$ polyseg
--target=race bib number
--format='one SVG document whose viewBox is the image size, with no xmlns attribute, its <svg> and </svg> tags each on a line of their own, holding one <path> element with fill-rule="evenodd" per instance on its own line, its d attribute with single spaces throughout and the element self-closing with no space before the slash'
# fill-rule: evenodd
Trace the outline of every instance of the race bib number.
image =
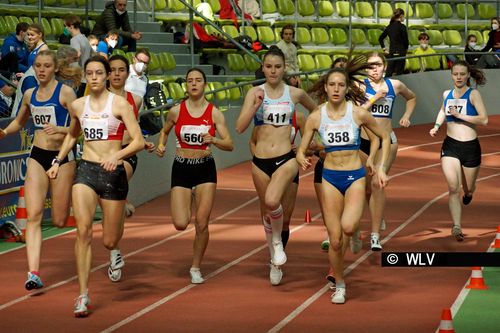
<svg viewBox="0 0 500 333">
<path fill-rule="evenodd" d="M 390 115 L 393 99 L 391 98 L 383 97 L 385 98 L 380 99 L 374 103 L 371 107 L 371 112 L 373 116 L 380 117 L 389 117 Z"/>
<path fill-rule="evenodd" d="M 450 110 L 454 108 L 455 108 L 458 113 L 461 114 L 466 114 L 467 106 L 467 100 L 465 99 L 448 99 L 445 107 L 445 111 L 446 115 L 451 115 L 451 114 Z"/>
<path fill-rule="evenodd" d="M 185 125 L 181 127 L 180 135 L 181 133 L 181 141 L 187 144 L 192 145 L 202 145 L 203 143 L 203 136 L 209 131 L 210 127 L 205 125 Z"/>
<path fill-rule="evenodd" d="M 108 139 L 108 119 L 85 119 L 84 122 L 83 129 L 85 140 L 90 141 L 100 140 L 104 140 Z"/>
<path fill-rule="evenodd" d="M 352 125 L 348 124 L 336 124 L 334 125 L 326 125 L 324 132 L 324 139 L 323 137 L 324 143 L 328 146 L 342 146 L 347 145 L 354 144 L 354 133 Z"/>
<path fill-rule="evenodd" d="M 263 115 L 263 120 L 264 124 L 267 124 L 277 126 L 282 126 L 291 124 L 290 119 L 292 114 L 290 105 L 286 104 L 278 104 L 274 105 L 268 105 L 264 106 Z"/>
<path fill-rule="evenodd" d="M 31 105 L 31 111 L 34 124 L 38 127 L 43 127 L 44 124 L 48 123 L 57 126 L 56 116 L 54 106 L 35 106 Z"/>
</svg>

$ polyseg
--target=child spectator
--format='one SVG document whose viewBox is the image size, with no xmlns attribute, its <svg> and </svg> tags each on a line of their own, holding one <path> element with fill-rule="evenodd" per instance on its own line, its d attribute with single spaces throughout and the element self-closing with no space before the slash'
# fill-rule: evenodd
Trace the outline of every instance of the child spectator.
<svg viewBox="0 0 500 333">
<path fill-rule="evenodd" d="M 418 36 L 419 46 L 415 51 L 414 54 L 417 55 L 425 55 L 434 54 L 436 53 L 434 49 L 432 49 L 429 45 L 429 41 L 430 37 L 427 33 L 423 32 Z M 421 70 L 424 71 L 430 68 L 431 66 L 432 68 L 431 63 L 435 61 L 439 62 L 439 60 L 434 57 L 422 57 L 418 59 L 421 61 Z"/>
<path fill-rule="evenodd" d="M 99 41 L 99 42 L 97 46 L 97 52 L 98 54 L 103 56 L 107 59 L 112 53 L 118 42 L 118 39 L 119 35 L 117 30 L 112 30 L 107 33 L 107 34 L 104 40 L 105 41 Z"/>
</svg>

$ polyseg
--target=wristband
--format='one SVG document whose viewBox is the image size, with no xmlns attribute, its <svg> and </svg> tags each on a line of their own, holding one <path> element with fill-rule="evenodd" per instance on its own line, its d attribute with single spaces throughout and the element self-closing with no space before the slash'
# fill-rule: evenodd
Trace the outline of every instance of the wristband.
<svg viewBox="0 0 500 333">
<path fill-rule="evenodd" d="M 372 104 L 374 104 L 376 101 L 375 97 L 371 96 L 373 97 L 370 97 L 368 101 Z"/>
<path fill-rule="evenodd" d="M 51 165 L 57 164 L 60 165 L 62 161 L 61 158 L 60 160 L 57 156 L 52 160 Z"/>
<path fill-rule="evenodd" d="M 440 124 L 436 122 L 436 123 L 433 125 L 439 129 L 441 125 L 442 124 Z"/>
</svg>

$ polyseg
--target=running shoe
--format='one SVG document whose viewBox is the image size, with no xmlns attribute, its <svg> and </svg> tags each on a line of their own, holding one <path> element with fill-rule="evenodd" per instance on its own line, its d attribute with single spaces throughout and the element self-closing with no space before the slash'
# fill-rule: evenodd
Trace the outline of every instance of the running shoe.
<svg viewBox="0 0 500 333">
<path fill-rule="evenodd" d="M 382 218 L 380 226 L 380 230 L 383 231 L 387 230 L 386 229 L 386 222 L 384 218 Z"/>
<path fill-rule="evenodd" d="M 190 269 L 191 283 L 194 284 L 201 284 L 205 282 L 205 280 L 202 276 L 201 272 L 199 268 L 192 268 Z"/>
<path fill-rule="evenodd" d="M 275 286 L 279 285 L 282 279 L 283 275 L 283 273 L 280 267 L 271 263 L 270 266 L 270 270 L 269 277 L 271 285 Z"/>
<path fill-rule="evenodd" d="M 273 260 L 272 260 L 275 265 L 280 266 L 286 263 L 287 259 L 287 257 L 284 251 L 283 244 L 281 241 L 275 241 L 274 243 L 273 241 L 274 255 Z"/>
<path fill-rule="evenodd" d="M 346 290 L 345 286 L 344 288 L 341 288 L 337 287 L 331 297 L 331 302 L 335 304 L 344 304 L 345 302 Z"/>
<path fill-rule="evenodd" d="M 7 231 L 11 233 L 14 238 L 16 242 L 20 242 L 25 243 L 25 236 L 15 223 L 11 221 L 5 221 L 4 225 L 3 226 Z"/>
<path fill-rule="evenodd" d="M 43 283 L 40 277 L 37 275 L 31 272 L 28 272 L 28 277 L 25 283 L 25 288 L 28 290 L 38 289 L 43 288 Z"/>
<path fill-rule="evenodd" d="M 355 254 L 359 253 L 361 251 L 362 247 L 363 244 L 361 239 L 360 238 L 360 232 L 359 227 L 353 234 L 350 239 L 350 248 L 352 253 Z"/>
<path fill-rule="evenodd" d="M 468 195 L 464 194 L 464 195 L 462 199 L 463 204 L 466 205 L 470 204 L 470 202 L 471 202 L 473 198 L 472 194 Z"/>
<path fill-rule="evenodd" d="M 135 207 L 131 204 L 128 202 L 126 202 L 125 205 L 125 211 L 126 217 L 131 217 L 135 212 Z"/>
<path fill-rule="evenodd" d="M 74 315 L 79 318 L 82 317 L 86 317 L 89 315 L 90 311 L 90 299 L 87 294 L 81 294 L 76 300 L 74 307 Z"/>
<path fill-rule="evenodd" d="M 373 235 L 372 233 L 371 238 L 371 250 L 374 251 L 381 251 L 382 249 L 382 247 L 380 243 L 379 236 L 377 235 Z"/>
<path fill-rule="evenodd" d="M 460 242 L 464 240 L 464 235 L 462 232 L 462 231 L 461 227 L 457 225 L 453 225 L 451 232 L 453 237 L 457 240 L 456 241 Z"/>
<path fill-rule="evenodd" d="M 121 280 L 122 272 L 121 273 L 121 268 L 123 268 L 125 263 L 122 257 L 121 253 L 119 249 L 115 249 L 117 250 L 111 250 L 110 253 L 110 264 L 108 268 L 108 275 L 109 279 L 113 282 L 117 282 Z"/>
<path fill-rule="evenodd" d="M 329 239 L 324 240 L 321 244 L 321 249 L 326 252 L 329 250 L 329 246 L 330 244 Z"/>
</svg>

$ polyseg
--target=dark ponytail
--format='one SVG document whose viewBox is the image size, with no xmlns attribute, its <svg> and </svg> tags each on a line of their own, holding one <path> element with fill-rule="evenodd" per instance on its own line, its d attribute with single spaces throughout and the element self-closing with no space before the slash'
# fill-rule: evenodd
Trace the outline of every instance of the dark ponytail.
<svg viewBox="0 0 500 333">
<path fill-rule="evenodd" d="M 475 67 L 462 60 L 458 60 L 460 61 L 455 62 L 452 67 L 451 69 L 452 71 L 455 66 L 465 66 L 470 74 L 470 77 L 474 79 L 476 86 L 482 86 L 486 84 L 486 77 L 483 71 L 482 70 Z M 466 84 L 470 87 L 471 86 L 470 79 L 471 78 L 469 78 Z"/>
<path fill-rule="evenodd" d="M 264 54 L 263 61 L 265 61 L 266 57 L 271 56 L 280 56 L 285 64 L 285 56 L 283 52 L 278 46 L 274 45 L 273 45 L 269 47 L 268 51 Z"/>
<path fill-rule="evenodd" d="M 393 13 L 393 15 L 390 20 L 390 23 L 388 24 L 391 24 L 397 20 L 398 20 L 402 17 L 400 16 L 404 16 L 405 13 L 403 9 L 399 8 L 396 8 Z"/>
</svg>

